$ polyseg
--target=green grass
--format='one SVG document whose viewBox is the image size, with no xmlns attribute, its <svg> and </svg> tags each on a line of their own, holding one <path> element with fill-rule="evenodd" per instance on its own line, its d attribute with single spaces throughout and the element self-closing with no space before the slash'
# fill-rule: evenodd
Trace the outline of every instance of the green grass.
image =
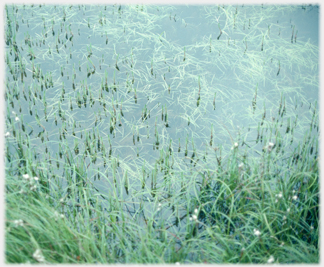
<svg viewBox="0 0 324 267">
<path fill-rule="evenodd" d="M 71 185 L 72 190 L 63 200 L 59 200 L 60 196 L 49 196 L 39 179 L 35 192 L 30 190 L 29 182 L 21 176 L 7 177 L 6 188 L 6 262 L 36 262 L 32 255 L 39 247 L 48 263 L 114 263 L 175 263 L 203 262 L 216 263 L 266 263 L 272 254 L 277 263 L 318 263 L 318 210 L 319 206 L 318 183 L 318 167 L 316 159 L 310 167 L 306 157 L 296 164 L 290 162 L 281 168 L 288 170 L 283 178 L 270 161 L 274 160 L 275 151 L 263 153 L 259 160 L 243 167 L 244 171 L 238 169 L 237 164 L 231 164 L 232 159 L 236 161 L 240 147 L 233 154 L 226 167 L 220 167 L 216 173 L 202 173 L 186 181 L 185 190 L 171 188 L 171 197 L 162 202 L 159 211 L 157 202 L 151 197 L 145 201 L 145 192 L 140 193 L 143 197 L 140 202 L 129 203 L 120 199 L 117 193 L 118 188 L 114 189 L 108 194 L 100 194 L 104 199 L 91 192 L 91 186 Z M 174 175 L 170 177 L 173 188 L 179 184 L 180 176 Z M 23 226 L 15 226 L 15 220 L 23 219 Z M 197 221 L 188 219 L 197 213 Z M 260 230 L 260 236 L 254 235 L 254 229 Z M 180 210 L 186 211 L 183 217 L 179 215 Z M 157 195 L 163 194 L 162 190 L 157 189 Z M 82 169 L 75 172 L 82 176 Z M 133 196 L 140 199 L 138 193 Z M 280 190 L 273 190 L 275 185 Z M 26 193 L 21 193 L 22 188 Z"/>
<path fill-rule="evenodd" d="M 6 91 L 5 139 L 6 241 L 6 263 L 251 263 L 319 263 L 319 180 L 318 159 L 319 123 L 317 102 L 318 96 L 318 46 L 298 35 L 297 41 L 291 42 L 291 31 L 296 27 L 288 18 L 296 12 L 304 10 L 302 6 L 225 6 L 197 7 L 206 24 L 202 26 L 191 17 L 180 14 L 181 8 L 162 6 L 99 6 L 90 5 L 62 6 L 7 5 L 6 10 Z M 189 36 L 186 45 L 178 37 L 179 31 Z M 283 16 L 285 20 L 277 22 L 277 16 Z"/>
</svg>

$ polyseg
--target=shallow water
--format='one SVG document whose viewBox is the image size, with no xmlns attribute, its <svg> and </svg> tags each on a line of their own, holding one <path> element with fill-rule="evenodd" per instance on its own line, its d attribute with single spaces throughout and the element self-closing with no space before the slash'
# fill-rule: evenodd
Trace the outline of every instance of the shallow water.
<svg viewBox="0 0 324 267">
<path fill-rule="evenodd" d="M 93 184 L 93 194 L 108 195 L 112 192 L 114 172 L 116 176 L 118 196 L 125 202 L 137 203 L 129 207 L 136 210 L 142 201 L 147 214 L 155 211 L 158 202 L 173 203 L 172 194 L 180 189 L 181 183 L 202 182 L 200 174 L 208 170 L 214 172 L 217 168 L 221 150 L 224 163 L 228 159 L 234 144 L 238 142 L 241 151 L 248 154 L 251 158 L 259 156 L 263 146 L 275 141 L 278 130 L 287 144 L 279 159 L 283 159 L 295 149 L 309 128 L 318 95 L 318 6 L 175 6 L 65 6 L 7 5 L 6 53 L 7 117 L 6 128 L 11 134 L 6 144 L 13 158 L 20 158 L 15 149 L 20 139 L 13 136 L 13 130 L 24 140 L 29 136 L 29 147 L 23 145 L 34 159 L 27 164 L 26 171 L 39 168 L 40 162 L 47 173 L 42 176 L 54 184 L 59 180 L 62 184 L 61 197 L 66 195 L 67 185 L 76 179 L 74 166 L 83 166 L 85 182 Z M 160 188 L 157 198 L 150 193 L 153 169 L 158 170 L 156 181 Z M 318 137 L 318 118 L 316 115 L 311 133 L 314 143 Z M 262 142 L 256 142 L 259 124 L 266 137 L 272 130 L 272 138 L 263 138 Z M 287 119 L 296 124 L 293 135 L 287 131 Z M 130 186 L 128 195 L 123 185 L 127 171 Z M 11 162 L 5 165 L 15 171 L 17 166 Z M 281 102 L 285 107 L 285 113 L 278 112 Z M 111 166 L 119 161 L 119 166 L 115 172 Z M 86 136 L 88 136 L 89 151 L 86 155 Z M 180 216 L 187 213 L 187 207 L 183 207 Z M 14 45 L 15 41 L 19 50 L 15 56 Z M 165 210 L 164 218 L 172 214 Z M 71 173 L 73 179 L 69 180 L 67 173 Z M 146 181 L 143 189 L 143 172 Z M 15 121 L 16 113 L 21 121 Z M 188 151 L 185 157 L 186 142 Z M 26 75 L 21 78 L 24 69 Z"/>
</svg>

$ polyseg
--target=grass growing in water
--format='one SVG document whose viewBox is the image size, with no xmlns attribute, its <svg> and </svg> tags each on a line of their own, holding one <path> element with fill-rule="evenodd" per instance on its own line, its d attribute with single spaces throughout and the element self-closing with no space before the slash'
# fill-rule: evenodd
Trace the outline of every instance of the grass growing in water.
<svg viewBox="0 0 324 267">
<path fill-rule="evenodd" d="M 62 263 L 228 263 L 303 263 L 318 262 L 318 210 L 319 204 L 318 175 L 318 110 L 315 99 L 318 88 L 317 67 L 318 47 L 303 41 L 301 29 L 292 44 L 292 26 L 285 22 L 276 25 L 275 17 L 283 12 L 289 16 L 303 7 L 297 6 L 266 7 L 256 6 L 248 7 L 216 6 L 199 9 L 209 20 L 210 26 L 199 39 L 183 45 L 176 41 L 176 31 L 167 31 L 171 25 L 185 31 L 194 32 L 199 29 L 196 22 L 179 14 L 174 7 L 136 6 L 101 6 L 99 15 L 98 6 L 41 6 L 11 5 L 6 7 L 6 144 L 6 261 L 17 263 L 31 262 Z M 314 96 L 304 93 L 304 85 Z M 279 36 L 274 33 L 280 27 Z"/>
</svg>

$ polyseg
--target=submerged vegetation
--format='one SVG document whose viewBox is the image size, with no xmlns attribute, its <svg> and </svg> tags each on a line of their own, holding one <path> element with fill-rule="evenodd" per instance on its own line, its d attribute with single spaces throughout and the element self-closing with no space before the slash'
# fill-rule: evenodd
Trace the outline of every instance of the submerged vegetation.
<svg viewBox="0 0 324 267">
<path fill-rule="evenodd" d="M 6 5 L 5 56 L 6 69 L 5 84 L 6 114 L 5 120 L 6 262 L 11 263 L 294 263 L 319 263 L 319 182 L 318 55 L 318 46 L 304 37 L 291 18 L 298 12 L 304 16 L 318 7 L 308 6 L 216 6 L 183 7 L 132 5 L 123 6 L 73 5 Z"/>
</svg>

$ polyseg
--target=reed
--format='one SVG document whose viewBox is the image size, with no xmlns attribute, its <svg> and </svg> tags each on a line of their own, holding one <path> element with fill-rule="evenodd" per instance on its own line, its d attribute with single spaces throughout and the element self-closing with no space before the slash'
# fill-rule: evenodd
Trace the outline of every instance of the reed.
<svg viewBox="0 0 324 267">
<path fill-rule="evenodd" d="M 301 35 L 296 44 L 297 30 L 287 22 L 273 23 L 279 15 L 293 18 L 301 6 L 233 6 L 227 5 L 191 7 L 136 5 L 23 5 L 11 4 L 5 6 L 5 132 L 6 262 L 15 263 L 177 263 L 318 263 L 319 181 L 318 159 L 319 119 L 316 98 L 318 87 L 318 46 Z M 161 32 L 159 26 L 168 16 L 171 32 Z M 201 17 L 196 21 L 184 18 L 186 11 L 193 11 Z M 302 6 L 313 14 L 317 7 Z M 182 37 L 188 30 L 191 34 L 185 43 Z M 272 27 L 279 27 L 279 35 L 275 34 Z"/>
</svg>

